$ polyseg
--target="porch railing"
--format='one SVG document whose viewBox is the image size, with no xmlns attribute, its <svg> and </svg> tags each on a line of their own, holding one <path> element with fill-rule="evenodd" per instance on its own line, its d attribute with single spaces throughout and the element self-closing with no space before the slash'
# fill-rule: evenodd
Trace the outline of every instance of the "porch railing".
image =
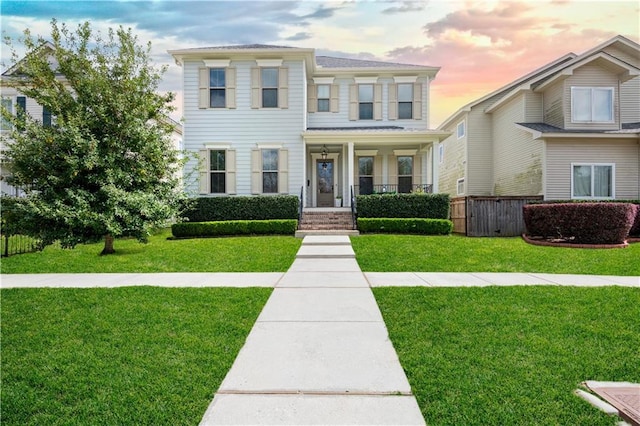
<svg viewBox="0 0 640 426">
<path fill-rule="evenodd" d="M 355 190 L 355 195 L 387 194 L 400 193 L 433 193 L 433 184 L 415 184 L 409 185 L 387 184 L 376 184 L 374 185 L 362 186 L 358 185 L 354 186 Z"/>
</svg>

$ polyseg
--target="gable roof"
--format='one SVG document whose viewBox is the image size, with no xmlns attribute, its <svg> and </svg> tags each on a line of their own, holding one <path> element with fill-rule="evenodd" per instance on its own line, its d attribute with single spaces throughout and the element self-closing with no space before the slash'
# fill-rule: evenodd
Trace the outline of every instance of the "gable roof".
<svg viewBox="0 0 640 426">
<path fill-rule="evenodd" d="M 574 70 L 586 64 L 596 61 L 622 75 L 623 81 L 640 75 L 640 69 L 633 65 L 602 51 L 606 47 L 614 45 L 631 54 L 640 55 L 640 45 L 623 36 L 618 35 L 579 55 L 571 53 L 551 62 L 519 79 L 479 99 L 468 104 L 461 108 L 443 122 L 438 128 L 441 129 L 449 126 L 463 113 L 471 110 L 471 108 L 495 96 L 497 101 L 486 108 L 484 112 L 490 112 L 523 90 L 541 89 L 557 79 L 564 78 L 572 74 Z"/>
<path fill-rule="evenodd" d="M 50 41 L 46 41 L 39 46 L 33 51 L 29 54 L 34 55 L 43 55 L 51 53 L 55 51 L 55 46 Z M 16 62 L 15 64 L 6 70 L 1 74 L 4 77 L 10 77 L 18 73 L 23 62 L 25 61 L 26 57 Z"/>
</svg>

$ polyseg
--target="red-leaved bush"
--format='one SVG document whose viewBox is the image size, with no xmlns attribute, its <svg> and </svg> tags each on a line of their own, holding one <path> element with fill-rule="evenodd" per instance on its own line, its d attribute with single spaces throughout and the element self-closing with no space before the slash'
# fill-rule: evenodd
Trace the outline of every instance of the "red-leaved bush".
<svg viewBox="0 0 640 426">
<path fill-rule="evenodd" d="M 594 244 L 619 244 L 624 242 L 636 220 L 639 206 L 626 203 L 612 203 L 601 202 L 597 203 L 567 203 L 545 204 L 531 204 L 523 206 L 523 214 L 528 237 L 559 238 L 571 243 Z"/>
</svg>

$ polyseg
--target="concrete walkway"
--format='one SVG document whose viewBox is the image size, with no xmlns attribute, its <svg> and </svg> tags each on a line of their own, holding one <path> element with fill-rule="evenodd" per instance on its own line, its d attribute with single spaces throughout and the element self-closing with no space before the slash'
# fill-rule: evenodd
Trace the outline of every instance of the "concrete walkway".
<svg viewBox="0 0 640 426">
<path fill-rule="evenodd" d="M 424 424 L 424 420 L 388 335 L 380 312 L 364 274 L 360 271 L 348 237 L 344 236 L 305 237 L 296 259 L 288 272 L 281 278 L 264 308 L 233 365 L 220 387 L 202 420 L 201 425 L 240 424 Z"/>
</svg>

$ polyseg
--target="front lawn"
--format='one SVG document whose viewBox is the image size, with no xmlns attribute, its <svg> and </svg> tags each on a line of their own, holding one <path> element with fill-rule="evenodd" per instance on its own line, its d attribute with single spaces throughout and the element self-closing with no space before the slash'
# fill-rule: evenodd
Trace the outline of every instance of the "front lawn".
<svg viewBox="0 0 640 426">
<path fill-rule="evenodd" d="M 640 274 L 640 243 L 635 243 L 621 249 L 588 249 L 545 247 L 527 244 L 520 238 L 485 238 L 456 236 L 376 235 L 363 235 L 351 238 L 352 245 L 361 269 L 366 272 L 519 272 L 635 276 Z"/>
<path fill-rule="evenodd" d="M 3 425 L 112 425 L 139 424 L 192 425 L 198 423 L 235 358 L 270 293 L 271 289 L 176 289 L 141 287 L 113 289 L 5 289 L 1 291 L 2 305 L 1 337 L 2 341 L 1 371 L 2 397 L 0 416 Z"/>
<path fill-rule="evenodd" d="M 118 239 L 115 243 L 116 254 L 99 257 L 104 243 L 78 245 L 75 249 L 62 249 L 51 245 L 42 252 L 17 255 L 2 259 L 2 273 L 120 273 L 133 272 L 137 273 L 152 272 L 284 272 L 290 267 L 301 244 L 301 240 L 290 236 L 231 237 L 194 239 L 167 240 L 171 233 L 168 229 L 150 237 L 148 244 L 142 244 L 133 239 Z"/>
<path fill-rule="evenodd" d="M 614 287 L 592 288 L 541 287 L 436 288 L 373 288 L 395 348 L 428 425 L 613 425 L 617 422 L 571 393 L 580 382 L 586 380 L 640 382 L 640 289 Z"/>
</svg>

